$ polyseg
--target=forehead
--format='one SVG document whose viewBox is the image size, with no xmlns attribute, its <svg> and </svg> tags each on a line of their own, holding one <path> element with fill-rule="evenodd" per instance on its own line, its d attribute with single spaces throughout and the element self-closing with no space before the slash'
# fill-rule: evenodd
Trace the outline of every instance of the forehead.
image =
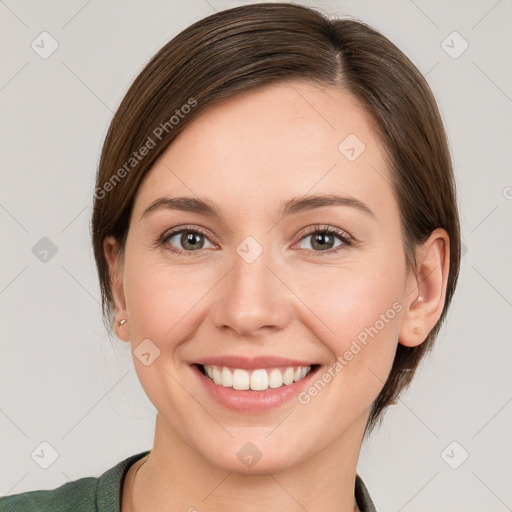
<svg viewBox="0 0 512 512">
<path fill-rule="evenodd" d="M 307 82 L 296 81 L 275 83 L 244 92 L 221 103 L 203 113 L 190 124 L 164 152 L 149 172 L 138 191 L 134 211 L 140 213 L 149 203 L 162 196 L 196 196 L 207 197 L 224 209 L 252 214 L 266 210 L 276 209 L 288 198 L 310 194 L 337 193 L 351 195 L 368 204 L 373 204 L 376 210 L 390 207 L 393 199 L 384 148 L 375 129 L 373 119 L 354 97 L 341 89 L 317 85 Z"/>
</svg>

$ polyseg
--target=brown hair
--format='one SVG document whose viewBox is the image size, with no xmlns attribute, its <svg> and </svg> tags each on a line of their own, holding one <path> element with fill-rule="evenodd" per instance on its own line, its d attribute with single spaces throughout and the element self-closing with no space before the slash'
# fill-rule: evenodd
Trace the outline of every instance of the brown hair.
<svg viewBox="0 0 512 512">
<path fill-rule="evenodd" d="M 114 306 L 108 265 L 104 255 L 103 242 L 108 235 L 115 236 L 122 256 L 128 231 L 134 199 L 141 182 L 156 160 L 181 131 L 202 112 L 242 91 L 280 80 L 305 79 L 323 85 L 339 87 L 354 94 L 368 109 L 376 123 L 376 129 L 387 150 L 394 193 L 400 209 L 404 250 L 409 270 L 415 268 L 414 249 L 438 227 L 444 228 L 450 237 L 450 264 L 444 308 L 438 321 L 423 343 L 415 347 L 398 346 L 390 375 L 372 407 L 365 434 L 371 432 L 387 406 L 394 402 L 409 384 L 420 361 L 431 348 L 446 315 L 457 282 L 460 260 L 460 231 L 455 186 L 446 134 L 433 94 L 422 75 L 405 55 L 381 33 L 354 19 L 330 19 L 316 9 L 296 4 L 265 3 L 242 6 L 219 12 L 196 22 L 168 42 L 149 62 L 131 85 L 113 118 L 103 147 L 98 171 L 91 234 L 101 289 L 104 323 L 111 334 Z"/>
</svg>

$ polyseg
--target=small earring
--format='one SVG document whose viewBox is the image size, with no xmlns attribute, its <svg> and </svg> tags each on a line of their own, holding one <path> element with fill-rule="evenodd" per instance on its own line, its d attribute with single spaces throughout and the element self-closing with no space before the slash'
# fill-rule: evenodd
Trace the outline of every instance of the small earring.
<svg viewBox="0 0 512 512">
<path fill-rule="evenodd" d="M 126 321 L 126 319 L 122 319 L 119 323 L 121 325 L 123 325 Z"/>
</svg>

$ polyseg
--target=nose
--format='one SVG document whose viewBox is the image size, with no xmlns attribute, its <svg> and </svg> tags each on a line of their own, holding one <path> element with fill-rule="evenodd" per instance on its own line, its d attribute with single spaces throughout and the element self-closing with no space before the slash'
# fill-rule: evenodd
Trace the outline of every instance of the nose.
<svg viewBox="0 0 512 512">
<path fill-rule="evenodd" d="M 272 263 L 272 258 L 269 251 L 264 250 L 254 261 L 246 260 L 236 251 L 233 256 L 231 269 L 219 284 L 220 290 L 215 304 L 210 312 L 211 317 L 217 328 L 226 331 L 232 331 L 240 336 L 247 337 L 265 335 L 285 328 L 290 321 L 294 294 L 286 285 L 286 280 L 281 276 L 276 264 Z"/>
</svg>

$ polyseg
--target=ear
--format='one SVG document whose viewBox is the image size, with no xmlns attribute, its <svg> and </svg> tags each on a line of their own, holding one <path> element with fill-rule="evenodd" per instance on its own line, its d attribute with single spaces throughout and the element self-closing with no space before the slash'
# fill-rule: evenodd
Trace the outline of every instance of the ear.
<svg viewBox="0 0 512 512">
<path fill-rule="evenodd" d="M 103 245 L 104 253 L 109 267 L 110 283 L 115 305 L 114 327 L 117 337 L 122 340 L 128 342 L 130 341 L 130 335 L 127 310 L 126 309 L 126 303 L 124 293 L 123 280 L 124 258 L 119 254 L 119 250 L 116 239 L 112 236 L 105 237 Z M 119 322 L 123 320 L 127 321 L 121 325 Z"/>
<path fill-rule="evenodd" d="M 404 306 L 399 341 L 403 345 L 409 347 L 417 346 L 424 342 L 441 315 L 445 301 L 450 255 L 449 236 L 444 229 L 438 228 L 432 232 L 430 236 L 416 251 L 416 272 L 410 272 L 407 280 L 406 293 L 403 303 Z"/>
</svg>

